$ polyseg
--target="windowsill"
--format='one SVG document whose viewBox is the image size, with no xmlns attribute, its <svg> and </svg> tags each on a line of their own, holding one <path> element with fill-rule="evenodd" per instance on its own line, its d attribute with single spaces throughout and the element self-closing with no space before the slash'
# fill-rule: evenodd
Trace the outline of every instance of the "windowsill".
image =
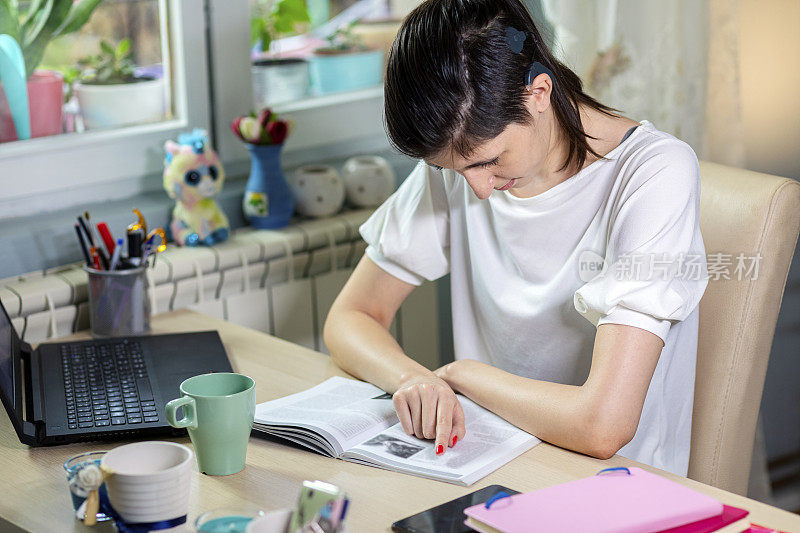
<svg viewBox="0 0 800 533">
<path fill-rule="evenodd" d="M 277 113 L 290 113 L 325 107 L 331 107 L 347 103 L 372 99 L 379 99 L 383 97 L 383 85 L 363 89 L 307 98 L 299 100 L 274 105 L 273 110 Z"/>
<path fill-rule="evenodd" d="M 67 133 L 28 139 L 23 141 L 14 141 L 0 144 L 0 159 L 30 155 L 35 156 L 44 152 L 56 150 L 61 151 L 70 151 L 81 147 L 116 142 L 127 137 L 138 135 L 164 132 L 186 127 L 186 121 L 182 119 L 168 119 L 163 121 L 149 124 L 142 124 L 106 129 Z"/>
<path fill-rule="evenodd" d="M 0 219 L 0 250 L 5 250 L 4 259 L 0 263 L 0 279 L 13 277 L 26 273 L 49 269 L 81 260 L 73 226 L 77 214 L 88 210 L 94 220 L 107 222 L 114 235 L 136 219 L 131 209 L 137 207 L 144 215 L 150 227 L 167 227 L 174 203 L 161 189 L 151 189 L 128 197 L 109 201 L 90 202 L 66 209 L 11 218 Z M 220 208 L 228 215 L 232 229 L 248 225 L 243 217 L 241 204 L 248 177 L 246 173 L 230 173 L 222 191 L 216 198 Z M 395 171 L 398 184 L 413 170 L 416 162 L 389 149 L 372 152 L 387 159 Z M 321 156 L 316 162 L 330 165 L 340 171 L 346 158 Z M 284 174 L 288 176 L 294 169 L 295 165 L 283 164 Z"/>
</svg>

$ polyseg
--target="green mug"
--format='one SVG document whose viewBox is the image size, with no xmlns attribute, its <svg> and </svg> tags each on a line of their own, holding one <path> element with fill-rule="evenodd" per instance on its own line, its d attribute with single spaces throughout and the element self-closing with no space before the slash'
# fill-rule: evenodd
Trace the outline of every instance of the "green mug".
<svg viewBox="0 0 800 533">
<path fill-rule="evenodd" d="M 255 412 L 255 381 L 249 377 L 234 373 L 211 373 L 191 377 L 181 383 L 180 388 L 183 397 L 170 401 L 166 406 L 166 418 L 169 424 L 176 428 L 187 428 L 196 455 L 199 471 L 209 475 L 227 475 L 237 473 L 245 467 L 246 452 Z M 176 410 L 183 407 L 183 418 L 176 420 Z"/>
</svg>

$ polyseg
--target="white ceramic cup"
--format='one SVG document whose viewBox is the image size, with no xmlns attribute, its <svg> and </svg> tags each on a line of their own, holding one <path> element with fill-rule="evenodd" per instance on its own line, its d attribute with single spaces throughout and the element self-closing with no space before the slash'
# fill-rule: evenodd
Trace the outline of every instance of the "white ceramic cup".
<svg viewBox="0 0 800 533">
<path fill-rule="evenodd" d="M 106 453 L 101 462 L 103 469 L 112 473 L 106 480 L 108 496 L 112 507 L 127 523 L 146 523 L 174 519 L 188 514 L 193 458 L 193 452 L 184 445 L 163 441 L 149 441 L 129 444 L 117 447 Z"/>
</svg>

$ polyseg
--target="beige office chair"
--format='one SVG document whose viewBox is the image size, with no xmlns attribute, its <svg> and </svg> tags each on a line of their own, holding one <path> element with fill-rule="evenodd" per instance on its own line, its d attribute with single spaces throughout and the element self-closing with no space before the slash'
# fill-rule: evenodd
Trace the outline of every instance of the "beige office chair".
<svg viewBox="0 0 800 533">
<path fill-rule="evenodd" d="M 784 287 L 800 229 L 800 183 L 794 180 L 703 162 L 701 166 L 700 225 L 708 255 L 720 252 L 735 255 L 741 252 L 751 256 L 761 254 L 757 279 L 737 280 L 733 274 L 730 280 L 710 280 L 700 304 L 699 335 L 691 450 L 688 477 L 739 494 L 746 495 L 756 426 L 768 360 Z"/>
</svg>

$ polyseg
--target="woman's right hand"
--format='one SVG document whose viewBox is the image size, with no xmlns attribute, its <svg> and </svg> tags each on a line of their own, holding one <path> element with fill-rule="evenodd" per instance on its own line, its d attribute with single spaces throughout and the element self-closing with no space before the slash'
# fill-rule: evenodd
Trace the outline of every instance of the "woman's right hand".
<svg viewBox="0 0 800 533">
<path fill-rule="evenodd" d="M 444 453 L 445 448 L 454 446 L 458 440 L 463 440 L 465 433 L 465 420 L 463 410 L 452 388 L 442 379 L 431 373 L 430 375 L 416 376 L 403 382 L 393 396 L 394 407 L 405 433 L 421 439 L 435 439 L 435 451 L 437 455 Z"/>
</svg>

